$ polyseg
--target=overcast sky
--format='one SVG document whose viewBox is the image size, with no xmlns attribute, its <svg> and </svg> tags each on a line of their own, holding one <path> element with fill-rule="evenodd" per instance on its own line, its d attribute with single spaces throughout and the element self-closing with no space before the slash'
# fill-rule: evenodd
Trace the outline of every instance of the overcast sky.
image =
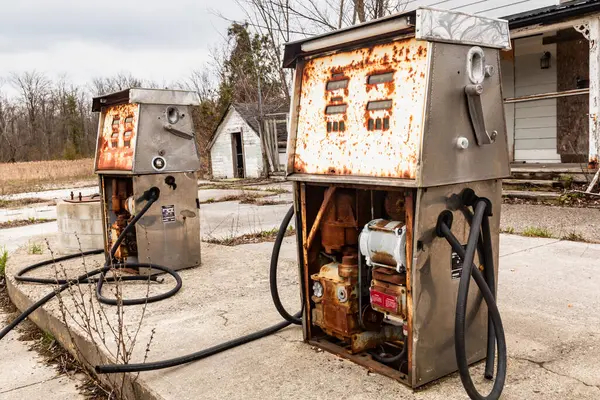
<svg viewBox="0 0 600 400">
<path fill-rule="evenodd" d="M 214 14 L 219 12 L 233 19 L 243 19 L 243 14 L 234 0 L 72 0 L 0 0 L 2 11 L 0 15 L 0 77 L 6 77 L 9 73 L 35 70 L 46 73 L 51 78 L 65 73 L 70 80 L 80 84 L 90 81 L 93 77 L 110 75 L 121 72 L 131 72 L 134 76 L 159 82 L 170 82 L 186 77 L 191 70 L 200 68 L 208 59 L 210 49 L 222 43 L 229 23 Z"/>
</svg>

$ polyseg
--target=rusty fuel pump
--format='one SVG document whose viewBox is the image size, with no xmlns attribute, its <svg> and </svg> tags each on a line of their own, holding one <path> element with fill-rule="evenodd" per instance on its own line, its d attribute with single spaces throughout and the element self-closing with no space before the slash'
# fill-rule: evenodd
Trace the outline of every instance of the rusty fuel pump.
<svg viewBox="0 0 600 400">
<path fill-rule="evenodd" d="M 302 296 L 304 300 L 303 330 L 306 341 L 415 388 L 458 370 L 471 398 L 483 398 L 473 386 L 467 365 L 488 357 L 486 377 L 493 378 L 495 352 L 498 348 L 498 371 L 490 399 L 499 397 L 506 374 L 506 351 L 501 322 L 494 300 L 498 256 L 501 179 L 510 175 L 500 79 L 500 49 L 510 49 L 507 21 L 431 9 L 418 9 L 286 45 L 284 65 L 295 69 L 288 149 L 287 179 L 293 180 Z M 472 273 L 483 296 L 468 288 Z"/>
<path fill-rule="evenodd" d="M 105 247 L 107 253 L 136 213 L 148 202 L 146 192 L 151 188 L 156 188 L 160 196 L 155 203 L 128 233 L 115 251 L 115 261 L 127 263 L 150 262 L 171 266 L 175 270 L 200 265 L 200 230 L 196 172 L 200 167 L 193 126 L 191 106 L 199 104 L 198 94 L 188 91 L 131 88 L 127 90 L 94 98 L 92 107 L 93 111 L 100 112 L 100 117 L 95 166 L 100 182 L 104 225 Z M 151 271 L 143 268 L 141 272 Z"/>
<path fill-rule="evenodd" d="M 511 48 L 507 21 L 427 8 L 421 8 L 285 45 L 284 66 L 295 69 L 289 130 L 287 178 L 294 182 L 294 204 L 282 222 L 271 257 L 270 284 L 275 306 L 286 321 L 197 352 L 166 360 L 133 364 L 96 366 L 97 373 L 139 372 L 171 367 L 199 360 L 276 332 L 292 324 L 302 324 L 304 341 L 415 388 L 458 370 L 470 399 L 499 399 L 504 385 L 507 363 L 505 335 L 495 299 L 497 275 L 502 178 L 510 175 L 500 79 L 500 50 Z M 105 267 L 68 281 L 24 312 L 0 333 L 0 339 L 29 314 L 70 285 L 90 282 L 90 277 L 113 269 L 108 263 L 115 257 L 118 268 L 136 264 L 152 254 L 140 251 L 138 224 L 158 248 L 172 242 L 155 233 L 170 231 L 178 240 L 176 250 L 183 255 L 173 267 L 180 268 L 200 261 L 195 249 L 196 231 L 186 228 L 185 218 L 191 218 L 193 196 L 188 174 L 197 167 L 186 105 L 194 103 L 190 94 L 133 89 L 94 99 L 94 109 L 102 111 L 96 167 L 99 174 L 105 207 L 107 259 Z M 302 310 L 293 315 L 284 310 L 277 291 L 277 260 L 287 226 L 295 215 Z M 476 390 L 469 373 L 469 364 L 486 359 L 485 378 L 495 379 L 491 392 L 485 397 Z M 123 301 L 124 305 L 156 301 L 174 294 L 181 286 L 181 277 L 169 268 L 151 264 L 145 266 L 172 274 L 178 283 L 175 288 L 161 296 Z M 25 268 L 17 275 L 20 281 L 40 282 L 44 280 L 22 276 L 47 262 Z M 472 276 L 479 290 L 469 285 Z M 176 189 L 181 198 L 171 197 Z"/>
</svg>

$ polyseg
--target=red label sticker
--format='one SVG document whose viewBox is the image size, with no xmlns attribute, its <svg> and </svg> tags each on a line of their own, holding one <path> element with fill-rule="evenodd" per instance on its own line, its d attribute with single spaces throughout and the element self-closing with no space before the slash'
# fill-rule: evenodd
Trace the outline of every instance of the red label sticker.
<svg viewBox="0 0 600 400">
<path fill-rule="evenodd" d="M 371 305 L 379 307 L 389 310 L 393 312 L 397 312 L 398 308 L 398 303 L 396 297 L 371 289 L 370 291 Z"/>
</svg>

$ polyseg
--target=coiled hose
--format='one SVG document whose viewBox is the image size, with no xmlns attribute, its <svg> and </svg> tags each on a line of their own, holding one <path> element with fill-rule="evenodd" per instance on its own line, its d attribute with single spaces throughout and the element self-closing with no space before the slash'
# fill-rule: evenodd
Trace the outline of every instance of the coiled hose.
<svg viewBox="0 0 600 400">
<path fill-rule="evenodd" d="M 471 203 L 475 209 L 472 220 L 466 250 L 451 231 L 452 215 L 450 211 L 442 212 L 439 217 L 436 230 L 439 236 L 444 237 L 463 261 L 463 268 L 458 291 L 455 321 L 455 347 L 458 370 L 464 387 L 471 400 L 494 400 L 499 399 L 503 389 L 506 377 L 507 361 L 507 354 L 505 337 L 501 318 L 495 301 L 493 275 L 493 256 L 490 229 L 488 217 L 491 213 L 491 205 L 487 199 L 478 198 Z M 489 323 L 493 329 L 488 329 L 488 348 L 485 373 L 485 377 L 489 379 L 493 377 L 494 351 L 495 343 L 498 351 L 497 375 L 491 391 L 487 396 L 481 395 L 475 387 L 469 372 L 466 353 L 465 330 L 466 314 L 469 286 L 472 275 L 488 307 Z M 483 264 L 486 271 L 487 280 L 473 262 L 478 243 L 483 245 Z"/>
<path fill-rule="evenodd" d="M 29 307 L 10 323 L 0 331 L 0 340 L 33 312 L 63 291 L 74 285 L 96 282 L 96 294 L 99 302 L 114 305 L 119 304 L 116 299 L 107 298 L 102 295 L 102 286 L 104 282 L 143 280 L 156 280 L 156 277 L 133 276 L 105 278 L 105 274 L 110 271 L 124 267 L 131 268 L 150 268 L 166 272 L 176 280 L 176 285 L 169 291 L 158 295 L 134 299 L 124 299 L 119 302 L 124 306 L 150 303 L 162 300 L 172 296 L 179 291 L 182 285 L 182 280 L 178 273 L 170 268 L 152 263 L 112 263 L 114 255 L 127 234 L 158 198 L 160 192 L 158 188 L 153 187 L 144 194 L 147 202 L 140 212 L 128 223 L 113 245 L 108 255 L 104 266 L 85 273 L 74 279 L 59 279 L 37 278 L 23 276 L 27 273 L 48 265 L 82 256 L 103 253 L 102 249 L 89 251 L 57 258 L 34 264 L 19 271 L 15 277 L 16 281 L 46 284 L 56 284 L 61 285 Z M 97 275 L 97 279 L 90 279 Z"/>
<path fill-rule="evenodd" d="M 95 367 L 96 373 L 114 373 L 137 372 L 154 370 L 172 367 L 200 360 L 233 348 L 273 334 L 284 328 L 293 324 L 302 324 L 301 311 L 293 315 L 289 314 L 282 304 L 278 293 L 277 284 L 277 271 L 279 254 L 284 237 L 290 222 L 294 214 L 293 205 L 287 213 L 280 226 L 273 248 L 270 265 L 270 289 L 274 304 L 280 314 L 285 320 L 282 322 L 250 334 L 233 339 L 200 351 L 179 357 L 160 361 L 134 364 L 121 364 L 99 365 Z"/>
</svg>

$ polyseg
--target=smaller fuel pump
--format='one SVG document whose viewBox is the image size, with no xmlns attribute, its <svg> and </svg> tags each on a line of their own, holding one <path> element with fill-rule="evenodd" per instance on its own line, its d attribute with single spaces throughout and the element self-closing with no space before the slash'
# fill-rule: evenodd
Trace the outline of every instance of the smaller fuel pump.
<svg viewBox="0 0 600 400">
<path fill-rule="evenodd" d="M 101 96 L 93 99 L 93 111 L 100 112 L 95 168 L 99 176 L 102 201 L 105 251 L 110 249 L 132 218 L 149 201 L 144 194 L 151 188 L 157 188 L 161 194 L 156 202 L 127 234 L 116 250 L 114 256 L 117 262 L 127 263 L 148 262 L 170 266 L 175 270 L 200 265 L 200 234 L 196 171 L 200 168 L 192 118 L 192 106 L 200 104 L 196 92 L 136 88 Z"/>
</svg>

